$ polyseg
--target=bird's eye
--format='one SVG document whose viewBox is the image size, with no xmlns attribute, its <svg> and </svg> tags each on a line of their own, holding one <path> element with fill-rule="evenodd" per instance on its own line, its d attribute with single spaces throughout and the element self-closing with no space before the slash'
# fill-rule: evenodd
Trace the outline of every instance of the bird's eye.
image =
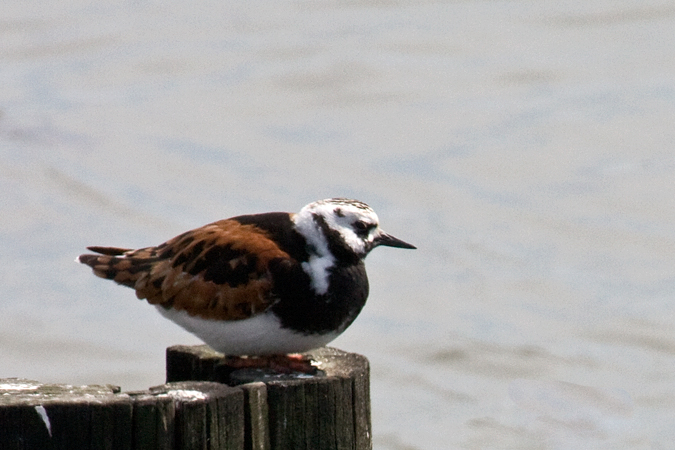
<svg viewBox="0 0 675 450">
<path fill-rule="evenodd" d="M 354 222 L 353 227 L 357 234 L 362 235 L 366 235 L 374 226 L 375 225 L 371 224 L 359 220 L 359 221 Z"/>
</svg>

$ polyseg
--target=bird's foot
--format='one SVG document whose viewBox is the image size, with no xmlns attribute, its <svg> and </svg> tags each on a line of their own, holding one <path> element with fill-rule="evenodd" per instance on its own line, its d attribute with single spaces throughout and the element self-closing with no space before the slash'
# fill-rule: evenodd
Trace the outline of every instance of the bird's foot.
<svg viewBox="0 0 675 450">
<path fill-rule="evenodd" d="M 312 365 L 312 358 L 298 354 L 287 354 L 285 355 L 255 356 L 225 356 L 224 361 L 225 365 L 235 370 L 244 369 L 268 369 L 278 373 L 284 373 L 286 374 L 296 372 L 308 374 L 316 374 L 318 370 L 316 366 Z"/>
</svg>

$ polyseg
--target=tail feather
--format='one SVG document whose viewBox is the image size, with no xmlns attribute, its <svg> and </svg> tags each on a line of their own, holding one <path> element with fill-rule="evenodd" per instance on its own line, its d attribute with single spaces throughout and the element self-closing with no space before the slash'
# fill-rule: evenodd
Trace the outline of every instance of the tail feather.
<svg viewBox="0 0 675 450">
<path fill-rule="evenodd" d="M 126 257 L 125 253 L 131 250 L 108 247 L 88 247 L 89 250 L 99 253 L 99 255 L 89 254 L 80 255 L 77 259 L 77 261 L 92 268 L 94 274 L 102 278 L 113 280 L 119 284 L 136 289 L 136 284 L 138 280 L 146 276 L 151 272 L 153 263 L 157 260 L 142 258 Z"/>
<path fill-rule="evenodd" d="M 132 249 L 129 249 L 113 247 L 89 246 L 87 249 L 96 253 L 113 256 L 123 255 L 125 253 L 132 251 Z"/>
</svg>

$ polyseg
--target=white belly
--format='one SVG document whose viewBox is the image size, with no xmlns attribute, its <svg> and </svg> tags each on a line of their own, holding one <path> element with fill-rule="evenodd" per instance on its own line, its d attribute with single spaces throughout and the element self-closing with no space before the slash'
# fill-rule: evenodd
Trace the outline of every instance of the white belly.
<svg viewBox="0 0 675 450">
<path fill-rule="evenodd" d="M 157 308 L 162 315 L 194 334 L 215 350 L 227 355 L 265 355 L 295 353 L 302 352 L 324 346 L 337 337 L 337 333 L 307 335 L 282 328 L 280 322 L 277 317 L 270 313 L 259 314 L 251 318 L 237 321 L 222 321 L 191 316 L 184 311 L 178 311 L 157 306 Z"/>
</svg>

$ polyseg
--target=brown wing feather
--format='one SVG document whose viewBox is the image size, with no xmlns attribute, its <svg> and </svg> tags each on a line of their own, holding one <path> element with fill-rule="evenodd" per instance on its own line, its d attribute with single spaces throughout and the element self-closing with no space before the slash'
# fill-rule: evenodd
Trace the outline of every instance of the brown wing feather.
<svg viewBox="0 0 675 450">
<path fill-rule="evenodd" d="M 91 266 L 95 274 L 135 289 L 138 297 L 151 303 L 178 310 L 184 310 L 194 316 L 225 320 L 238 320 L 250 317 L 267 309 L 273 302 L 271 276 L 267 269 L 269 262 L 275 259 L 290 259 L 289 255 L 283 251 L 261 230 L 252 225 L 243 225 L 236 221 L 228 219 L 204 226 L 180 235 L 158 246 L 134 250 L 100 247 L 89 248 L 103 255 L 81 255 L 79 261 Z"/>
</svg>

